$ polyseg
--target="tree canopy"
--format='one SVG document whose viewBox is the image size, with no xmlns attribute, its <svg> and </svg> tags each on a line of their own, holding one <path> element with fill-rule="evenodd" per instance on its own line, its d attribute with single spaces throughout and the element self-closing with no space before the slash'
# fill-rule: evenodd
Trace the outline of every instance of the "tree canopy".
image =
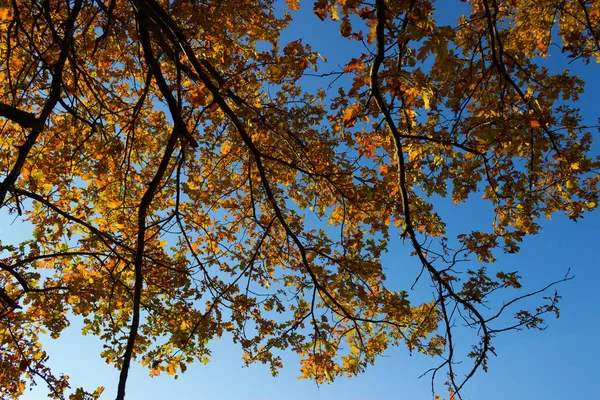
<svg viewBox="0 0 600 400">
<path fill-rule="evenodd" d="M 439 17 L 434 0 L 319 0 L 315 2 L 260 0 L 1 0 L 0 5 L 0 203 L 6 220 L 9 213 L 33 225 L 30 241 L 0 244 L 0 398 L 16 398 L 33 382 L 47 384 L 50 397 L 96 398 L 102 389 L 69 389 L 68 377 L 48 367 L 42 337 L 58 337 L 74 318 L 80 318 L 83 333 L 97 335 L 106 347 L 101 356 L 120 370 L 117 399 L 124 399 L 128 370 L 134 360 L 148 367 L 150 375 L 183 373 L 190 362 L 210 360 L 210 341 L 225 334 L 241 347 L 244 363 L 266 363 L 276 375 L 283 349 L 299 353 L 301 376 L 323 382 L 360 373 L 392 344 L 439 358 L 432 372 L 456 395 L 494 352 L 494 338 L 504 331 L 543 327 L 546 314 L 558 314 L 559 295 L 549 286 L 522 292 L 520 274 L 493 263 L 500 252 L 514 253 L 525 236 L 538 233 L 541 219 L 562 212 L 575 221 L 598 206 L 599 159 L 590 152 L 594 127 L 586 126 L 576 103 L 585 83 L 573 73 L 548 69 L 547 56 L 593 65 L 600 60 L 600 2 L 588 0 L 443 0 L 467 12 L 454 21 Z M 300 6 L 312 8 L 315 25 L 337 23 L 339 35 L 326 40 L 355 42 L 357 51 L 336 68 L 301 38 L 287 41 L 282 34 Z M 435 205 L 445 199 L 458 203 L 484 204 L 492 222 L 482 229 L 479 223 L 457 234 Z M 420 267 L 405 272 L 413 278 L 402 283 L 386 281 L 385 268 L 407 268 L 403 261 L 383 266 L 381 258 L 390 248 L 407 246 Z M 469 354 L 456 351 L 452 335 L 471 329 L 477 337 Z M 414 299 L 409 288 L 418 281 L 430 285 L 430 299 Z M 519 300 L 539 296 L 539 307 L 521 309 Z"/>
</svg>

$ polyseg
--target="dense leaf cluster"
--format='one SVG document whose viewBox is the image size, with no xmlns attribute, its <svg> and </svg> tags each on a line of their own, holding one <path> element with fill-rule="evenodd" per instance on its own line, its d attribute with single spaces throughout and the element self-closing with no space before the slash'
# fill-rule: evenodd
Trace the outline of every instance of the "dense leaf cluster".
<svg viewBox="0 0 600 400">
<path fill-rule="evenodd" d="M 354 41 L 362 51 L 350 55 L 337 71 L 317 76 L 320 90 L 305 84 L 320 62 L 320 56 L 301 40 L 286 42 L 279 37 L 300 7 L 299 0 L 286 0 L 287 10 L 272 0 L 13 0 L 0 3 L 0 207 L 34 225 L 31 240 L 0 246 L 0 397 L 18 397 L 32 381 L 45 380 L 52 398 L 69 394 L 67 377 L 49 369 L 40 337 L 58 337 L 74 315 L 83 319 L 83 333 L 96 335 L 106 344 L 102 356 L 121 370 L 117 399 L 124 399 L 128 368 L 134 359 L 147 366 L 151 375 L 183 372 L 192 361 L 208 362 L 211 340 L 226 334 L 242 347 L 244 361 L 268 363 L 275 375 L 281 366 L 281 351 L 289 348 L 300 355 L 302 376 L 324 382 L 361 372 L 390 346 L 404 343 L 409 349 L 438 357 L 448 384 L 457 397 L 468 378 L 485 367 L 495 335 L 507 330 L 542 327 L 544 314 L 557 313 L 558 294 L 543 297 L 540 307 L 521 311 L 518 301 L 544 291 L 522 294 L 519 274 L 492 266 L 498 251 L 517 252 L 524 236 L 539 232 L 539 218 L 561 212 L 575 220 L 598 205 L 599 160 L 589 154 L 592 138 L 575 105 L 585 83 L 568 72 L 553 73 L 544 64 L 549 53 L 586 61 L 600 62 L 600 2 L 585 0 L 473 0 L 458 2 L 466 11 L 453 25 L 438 23 L 433 0 L 319 0 L 313 3 L 314 24 L 339 23 L 339 40 Z M 412 280 L 401 291 L 388 284 L 380 258 L 390 247 L 409 246 L 417 263 L 413 279 L 429 282 L 431 298 L 422 303 L 408 295 Z M 450 198 L 455 204 L 478 200 L 481 196 L 490 206 L 493 223 L 484 230 L 469 230 L 455 236 L 436 208 L 435 199 Z M 458 355 L 453 342 L 455 331 L 465 326 L 478 336 L 470 354 Z M 102 389 L 90 394 L 79 388 L 73 398 L 98 397 Z M 458 373 L 455 364 L 468 355 L 473 361 Z"/>
</svg>

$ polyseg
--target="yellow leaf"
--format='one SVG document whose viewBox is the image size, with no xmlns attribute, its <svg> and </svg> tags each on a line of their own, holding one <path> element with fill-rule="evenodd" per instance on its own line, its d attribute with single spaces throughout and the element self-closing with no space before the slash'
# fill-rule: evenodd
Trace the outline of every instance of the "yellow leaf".
<svg viewBox="0 0 600 400">
<path fill-rule="evenodd" d="M 333 21 L 337 21 L 339 20 L 339 16 L 338 9 L 336 4 L 332 4 L 330 8 L 331 18 Z"/>
<path fill-rule="evenodd" d="M 432 92 L 430 89 L 425 89 L 422 94 L 422 97 L 425 109 L 428 110 L 430 109 L 430 100 L 433 93 Z"/>
<path fill-rule="evenodd" d="M 225 141 L 222 146 L 220 152 L 222 156 L 223 156 L 227 155 L 230 151 L 232 147 L 231 142 L 229 141 Z"/>
<path fill-rule="evenodd" d="M 177 364 L 176 362 L 172 362 L 168 364 L 167 365 L 165 370 L 168 375 L 175 375 L 175 374 L 177 371 Z"/>
</svg>

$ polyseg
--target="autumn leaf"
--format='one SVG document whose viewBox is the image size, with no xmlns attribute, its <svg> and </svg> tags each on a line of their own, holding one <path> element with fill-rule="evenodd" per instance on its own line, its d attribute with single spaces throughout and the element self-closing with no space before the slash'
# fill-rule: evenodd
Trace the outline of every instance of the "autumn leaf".
<svg viewBox="0 0 600 400">
<path fill-rule="evenodd" d="M 343 116 L 343 120 L 345 128 L 346 127 L 351 127 L 355 125 L 357 117 L 360 111 L 360 107 L 357 103 L 347 108 Z"/>
<path fill-rule="evenodd" d="M 210 95 L 207 91 L 202 83 L 190 89 L 189 97 L 190 96 L 189 100 L 191 105 L 198 107 L 206 106 L 208 103 L 208 99 Z"/>
<path fill-rule="evenodd" d="M 299 0 L 286 0 L 286 5 L 290 10 L 294 11 L 298 11 L 300 8 Z"/>
<path fill-rule="evenodd" d="M 535 119 L 530 119 L 529 122 L 529 126 L 534 129 L 538 129 L 542 126 L 539 120 Z"/>
<path fill-rule="evenodd" d="M 350 21 L 348 17 L 344 16 L 340 25 L 340 34 L 344 37 L 349 37 L 352 33 L 352 26 Z"/>
<path fill-rule="evenodd" d="M 326 19 L 329 13 L 329 5 L 327 0 L 316 0 L 313 7 L 314 13 L 318 18 L 322 21 Z"/>
<path fill-rule="evenodd" d="M 363 61 L 359 59 L 353 59 L 349 62 L 348 62 L 344 68 L 345 73 L 346 72 L 362 72 L 365 70 L 365 66 Z"/>
</svg>

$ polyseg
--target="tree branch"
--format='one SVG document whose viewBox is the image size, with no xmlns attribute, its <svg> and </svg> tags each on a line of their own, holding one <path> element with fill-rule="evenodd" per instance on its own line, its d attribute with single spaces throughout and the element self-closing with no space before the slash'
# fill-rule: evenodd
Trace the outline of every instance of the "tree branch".
<svg viewBox="0 0 600 400">
<path fill-rule="evenodd" d="M 137 225 L 138 225 L 137 243 L 135 251 L 134 266 L 134 288 L 131 324 L 120 373 L 116 400 L 124 400 L 128 373 L 133 355 L 140 322 L 140 309 L 143 286 L 143 270 L 146 234 L 146 219 L 148 210 L 165 174 L 182 131 L 176 122 L 167 143 L 162 159 L 152 180 L 146 190 L 139 204 Z M 143 10 L 138 10 L 137 18 L 139 25 L 139 32 L 144 55 L 148 67 L 153 71 L 159 87 L 165 82 L 159 80 L 162 75 L 159 64 L 154 55 L 151 45 L 147 13 Z"/>
</svg>

